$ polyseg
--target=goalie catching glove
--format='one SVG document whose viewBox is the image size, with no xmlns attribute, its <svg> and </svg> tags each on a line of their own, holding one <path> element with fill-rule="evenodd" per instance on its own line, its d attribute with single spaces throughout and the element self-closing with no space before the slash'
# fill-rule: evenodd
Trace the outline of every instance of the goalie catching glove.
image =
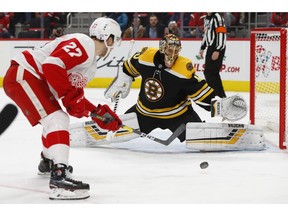
<svg viewBox="0 0 288 216">
<path fill-rule="evenodd" d="M 215 98 L 211 100 L 211 117 L 219 116 L 223 117 L 223 120 L 237 121 L 245 117 L 247 113 L 247 106 L 246 102 L 242 96 L 238 95 L 235 95 L 230 97 L 224 98 Z"/>
<path fill-rule="evenodd" d="M 105 91 L 104 94 L 105 98 L 111 98 L 112 103 L 113 102 L 115 101 L 117 96 L 121 93 L 121 98 L 126 98 L 130 91 L 130 87 L 132 83 L 133 79 L 133 77 L 129 76 L 123 72 L 120 72 L 119 75 L 116 76 L 110 85 Z"/>
</svg>

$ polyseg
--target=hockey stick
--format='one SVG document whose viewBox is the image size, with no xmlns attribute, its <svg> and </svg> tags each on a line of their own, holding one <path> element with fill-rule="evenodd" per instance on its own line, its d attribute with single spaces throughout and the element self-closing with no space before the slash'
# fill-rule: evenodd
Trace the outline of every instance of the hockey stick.
<svg viewBox="0 0 288 216">
<path fill-rule="evenodd" d="M 15 105 L 11 104 L 7 104 L 3 109 L 0 114 L 0 135 L 7 129 L 14 120 L 18 113 L 18 109 Z"/>
<path fill-rule="evenodd" d="M 115 98 L 115 101 L 112 97 L 111 100 L 113 102 L 115 102 L 113 111 L 115 112 L 113 113 L 116 113 L 118 106 L 121 92 L 119 92 Z M 132 39 L 130 42 L 130 49 L 127 56 L 127 61 L 130 58 L 131 54 L 135 41 Z M 110 140 L 115 136 L 116 132 L 110 131 L 108 131 L 106 136 L 106 140 Z M 117 75 L 115 80 L 114 78 L 115 82 L 119 74 L 119 67 L 120 69 L 119 65 L 117 69 Z M 114 82 L 113 81 L 108 88 L 107 88 L 105 92 L 110 88 L 110 86 L 112 86 Z"/>
<path fill-rule="evenodd" d="M 140 135 L 140 137 L 144 137 L 159 143 L 167 146 L 176 138 L 183 132 L 185 131 L 186 127 L 187 126 L 183 123 L 178 127 L 168 139 L 164 140 L 161 139 L 145 133 L 140 131 L 141 130 L 135 129 L 134 129 L 130 127 L 124 125 L 120 126 L 124 129 L 130 130 L 132 132 L 136 134 Z M 108 123 L 112 120 L 103 116 L 100 116 L 96 114 L 92 113 L 90 113 L 90 116 L 94 118 L 96 118 L 104 122 L 104 123 Z"/>
<path fill-rule="evenodd" d="M 116 131 L 114 132 L 112 131 L 108 131 L 106 136 L 106 140 L 110 140 L 113 139 L 114 135 L 115 137 Z M 118 107 L 120 96 L 120 94 L 119 94 L 116 96 L 115 103 L 114 107 L 113 112 L 116 113 Z"/>
<path fill-rule="evenodd" d="M 111 98 L 111 101 L 114 102 L 115 102 L 113 112 L 116 113 L 117 111 L 120 97 L 120 93 L 122 92 L 119 92 L 115 98 L 116 99 Z M 110 140 L 115 136 L 116 132 L 110 131 L 108 131 L 106 136 L 106 140 Z M 119 71 L 119 67 L 118 65 L 117 72 L 117 76 L 115 77 L 118 77 Z M 111 86 L 114 82 L 113 82 L 109 85 Z M 108 88 L 109 90 L 109 86 L 106 90 L 105 93 L 107 90 Z"/>
</svg>

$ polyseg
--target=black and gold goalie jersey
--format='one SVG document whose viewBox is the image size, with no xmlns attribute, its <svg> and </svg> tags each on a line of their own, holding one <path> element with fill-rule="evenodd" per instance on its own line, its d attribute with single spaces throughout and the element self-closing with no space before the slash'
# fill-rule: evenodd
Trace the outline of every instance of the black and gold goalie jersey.
<svg viewBox="0 0 288 216">
<path fill-rule="evenodd" d="M 139 96 L 137 101 L 136 108 L 141 114 L 155 118 L 167 119 L 176 117 L 186 112 L 191 104 L 191 99 L 208 111 L 210 111 L 210 103 L 212 98 L 215 97 L 214 90 L 210 87 L 208 85 L 205 80 L 199 78 L 195 73 L 192 63 L 189 59 L 179 56 L 171 69 L 165 67 L 163 54 L 159 53 L 159 49 L 146 47 L 140 52 L 135 53 L 132 57 L 124 62 L 123 69 L 124 73 L 134 77 L 141 76 L 142 79 Z"/>
</svg>

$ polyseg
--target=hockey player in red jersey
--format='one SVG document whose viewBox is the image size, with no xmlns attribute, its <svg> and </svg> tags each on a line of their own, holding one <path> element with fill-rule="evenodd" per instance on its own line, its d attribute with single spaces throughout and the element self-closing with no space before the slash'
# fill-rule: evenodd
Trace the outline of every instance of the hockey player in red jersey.
<svg viewBox="0 0 288 216">
<path fill-rule="evenodd" d="M 69 115 L 79 118 L 88 117 L 90 112 L 109 118 L 109 122 L 103 122 L 97 119 L 92 118 L 101 128 L 113 131 L 118 130 L 122 123 L 118 116 L 106 105 L 99 104 L 96 106 L 86 99 L 84 95 L 84 88 L 88 82 L 94 77 L 96 70 L 98 57 L 107 57 L 115 45 L 120 45 L 121 35 L 120 25 L 115 21 L 109 18 L 102 17 L 95 20 L 90 27 L 89 36 L 79 33 L 66 35 L 55 39 L 42 47 L 24 51 L 12 58 L 10 66 L 4 78 L 3 85 L 5 92 L 20 108 L 29 121 L 32 126 L 41 124 L 43 128 L 42 138 L 43 150 L 41 153 L 42 158 L 38 167 L 40 173 L 47 172 L 51 173 L 50 181 L 49 185 L 51 190 L 50 199 L 84 199 L 89 197 L 89 184 L 74 180 L 71 176 L 72 168 L 69 164 L 69 154 L 70 142 L 68 128 L 69 130 Z M 60 107 L 59 100 L 61 100 L 64 107 L 65 111 Z"/>
</svg>

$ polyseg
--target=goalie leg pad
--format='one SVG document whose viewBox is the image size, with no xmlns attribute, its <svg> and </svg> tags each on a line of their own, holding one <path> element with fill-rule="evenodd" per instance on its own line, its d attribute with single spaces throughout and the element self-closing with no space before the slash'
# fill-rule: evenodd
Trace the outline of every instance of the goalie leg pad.
<svg viewBox="0 0 288 216">
<path fill-rule="evenodd" d="M 135 129 L 139 129 L 139 126 L 137 118 L 136 113 L 127 113 L 129 114 L 120 115 L 119 117 L 122 121 L 123 125 L 129 126 L 128 127 L 120 128 L 115 135 L 112 140 L 107 140 L 106 138 L 108 131 L 99 127 L 94 121 L 88 121 L 80 123 L 71 124 L 69 129 L 70 137 L 70 147 L 89 147 L 108 144 L 118 142 L 128 141 L 135 138 L 139 138 L 137 137 L 141 136 L 132 132 L 131 128 Z"/>
<path fill-rule="evenodd" d="M 223 123 L 188 123 L 186 126 L 186 147 L 190 149 L 204 151 L 216 151 L 239 150 L 262 150 L 266 149 L 264 138 L 264 134 L 262 128 L 254 125 L 239 124 Z"/>
</svg>

